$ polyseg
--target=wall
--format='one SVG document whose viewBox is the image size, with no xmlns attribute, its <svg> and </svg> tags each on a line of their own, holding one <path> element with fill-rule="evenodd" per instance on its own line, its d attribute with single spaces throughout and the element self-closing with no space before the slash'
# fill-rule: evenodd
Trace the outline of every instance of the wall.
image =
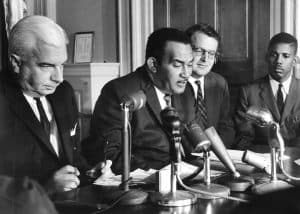
<svg viewBox="0 0 300 214">
<path fill-rule="evenodd" d="M 61 25 L 66 31 L 70 39 L 70 44 L 68 48 L 69 58 L 69 63 L 73 62 L 74 35 L 76 32 L 89 31 L 95 31 L 94 38 L 93 62 L 118 62 L 117 47 L 117 22 L 116 18 L 117 9 L 116 0 L 60 0 L 56 2 L 57 10 L 56 12 L 57 16 L 57 23 Z"/>
</svg>

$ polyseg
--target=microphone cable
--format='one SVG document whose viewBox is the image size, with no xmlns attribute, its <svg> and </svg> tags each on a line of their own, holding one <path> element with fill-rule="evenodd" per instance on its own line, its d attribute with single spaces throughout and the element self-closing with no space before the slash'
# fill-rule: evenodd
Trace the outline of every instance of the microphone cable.
<svg viewBox="0 0 300 214">
<path fill-rule="evenodd" d="M 291 175 L 285 170 L 283 162 L 283 158 L 282 155 L 280 155 L 279 160 L 279 164 L 280 168 L 285 176 L 292 180 L 299 181 L 300 181 L 300 177 L 296 177 Z"/>
</svg>

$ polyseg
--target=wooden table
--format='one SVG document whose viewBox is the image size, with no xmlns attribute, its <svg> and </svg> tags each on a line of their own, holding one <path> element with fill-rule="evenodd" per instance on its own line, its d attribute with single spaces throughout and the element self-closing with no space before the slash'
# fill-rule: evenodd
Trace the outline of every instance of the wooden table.
<svg viewBox="0 0 300 214">
<path fill-rule="evenodd" d="M 98 210 L 95 206 L 102 206 L 106 204 L 110 204 L 121 194 L 113 189 L 93 185 L 89 185 L 75 190 L 57 195 L 53 199 L 56 203 L 59 213 L 64 214 L 73 214 L 92 213 Z M 130 214 L 138 213 L 147 214 L 159 214 L 174 213 L 179 214 L 192 213 L 216 214 L 220 213 L 224 214 L 233 212 L 242 202 L 225 199 L 218 199 L 210 200 L 202 199 L 198 199 L 196 204 L 190 206 L 180 207 L 162 207 L 153 203 L 149 202 L 145 204 L 133 206 L 128 206 L 116 205 L 103 213 Z M 300 166 L 294 163 L 295 160 L 300 158 L 300 149 L 296 148 L 286 148 L 286 153 L 291 159 L 286 160 L 284 164 L 288 172 L 295 176 L 300 176 Z M 253 195 L 249 191 L 244 193 L 232 193 L 233 196 L 247 198 L 251 199 Z M 282 201 L 289 200 L 289 199 L 283 197 Z M 295 182 L 295 184 L 300 184 L 300 182 Z"/>
</svg>

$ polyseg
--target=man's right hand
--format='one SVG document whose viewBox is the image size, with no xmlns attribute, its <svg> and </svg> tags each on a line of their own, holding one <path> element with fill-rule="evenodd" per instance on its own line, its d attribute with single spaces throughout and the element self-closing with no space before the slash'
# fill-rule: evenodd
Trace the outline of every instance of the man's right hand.
<svg viewBox="0 0 300 214">
<path fill-rule="evenodd" d="M 80 174 L 79 170 L 76 168 L 70 165 L 67 165 L 56 171 L 47 183 L 45 187 L 48 193 L 59 192 L 68 191 L 74 189 L 78 187 L 80 183 L 80 181 L 78 177 Z"/>
</svg>

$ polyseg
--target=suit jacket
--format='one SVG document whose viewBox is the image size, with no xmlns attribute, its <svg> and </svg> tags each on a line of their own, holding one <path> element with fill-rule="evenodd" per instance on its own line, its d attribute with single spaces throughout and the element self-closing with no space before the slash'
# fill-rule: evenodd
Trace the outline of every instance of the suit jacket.
<svg viewBox="0 0 300 214">
<path fill-rule="evenodd" d="M 230 113 L 230 97 L 227 83 L 225 79 L 220 75 L 213 72 L 209 72 L 204 78 L 204 101 L 206 106 L 208 121 L 208 127 L 214 126 L 224 143 L 228 149 L 234 142 L 235 132 L 233 122 Z M 190 83 L 189 83 L 184 94 L 182 95 L 184 100 L 183 103 L 188 103 L 189 106 L 196 106 L 194 91 Z M 198 124 L 203 128 L 202 122 L 199 118 L 195 117 Z"/>
<path fill-rule="evenodd" d="M 95 163 L 103 159 L 103 155 L 112 160 L 113 162 L 112 168 L 115 173 L 121 173 L 123 168 L 122 157 L 122 136 L 123 118 L 120 104 L 125 96 L 141 90 L 145 93 L 147 101 L 145 107 L 130 113 L 129 120 L 131 124 L 132 141 L 131 170 L 138 168 L 146 169 L 150 168 L 159 169 L 168 164 L 170 160 L 170 152 L 169 139 L 166 131 L 162 124 L 160 116 L 161 108 L 152 82 L 145 68 L 140 66 L 136 71 L 125 76 L 111 81 L 103 87 L 101 94 L 96 103 L 91 122 L 91 138 L 88 144 L 83 144 L 87 160 L 91 163 Z M 174 95 L 172 101 L 182 120 L 185 121 L 184 114 L 184 108 L 181 104 L 179 96 Z M 106 146 L 106 141 L 108 142 Z"/>
<path fill-rule="evenodd" d="M 12 81 L 1 77 L 0 88 L 0 174 L 4 174 L 12 176 L 22 176 L 27 175 L 37 180 L 41 183 L 45 182 L 56 170 L 68 164 L 84 169 L 88 167 L 85 161 L 82 159 L 77 151 L 77 145 L 75 132 L 74 128 L 77 123 L 78 113 L 73 90 L 69 83 L 65 82 L 61 83 L 53 94 L 46 96 L 51 104 L 59 132 L 62 147 L 64 152 L 62 158 L 58 158 L 40 123 L 26 100 L 20 88 Z"/>
<path fill-rule="evenodd" d="M 291 146 L 295 146 L 299 144 L 300 136 L 300 100 L 299 96 L 300 88 L 300 80 L 293 76 L 290 87 L 288 96 L 286 98 L 283 113 L 281 118 L 277 107 L 276 100 L 273 94 L 269 81 L 269 77 L 267 76 L 253 83 L 243 87 L 242 86 L 236 111 L 235 119 L 238 135 L 236 147 L 241 149 L 248 148 L 255 144 L 268 145 L 266 128 L 259 127 L 251 122 L 246 120 L 243 115 L 247 110 L 248 107 L 253 106 L 263 107 L 269 109 L 275 121 L 279 123 L 280 127 L 280 131 L 284 139 L 286 145 Z"/>
</svg>

